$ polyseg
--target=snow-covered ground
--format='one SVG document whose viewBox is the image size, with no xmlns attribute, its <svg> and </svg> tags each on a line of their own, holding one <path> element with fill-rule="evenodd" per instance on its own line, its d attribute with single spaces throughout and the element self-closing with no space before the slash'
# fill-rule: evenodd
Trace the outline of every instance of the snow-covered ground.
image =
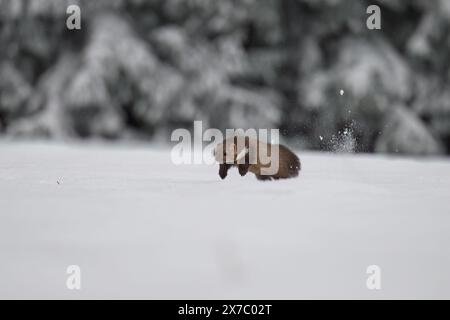
<svg viewBox="0 0 450 320">
<path fill-rule="evenodd" d="M 0 143 L 0 298 L 276 298 L 450 298 L 450 161 L 398 158 L 379 156 L 299 153 L 304 168 L 299 178 L 287 181 L 259 182 L 251 175 L 241 178 L 236 170 L 232 170 L 225 181 L 218 179 L 217 166 L 197 165 L 174 166 L 170 160 L 170 150 L 156 150 L 145 147 L 68 146 L 43 144 L 16 144 Z M 80 265 L 82 287 L 80 291 L 66 289 L 66 268 L 70 265 Z M 370 264 L 381 267 L 381 290 L 368 290 L 366 269 Z"/>
</svg>

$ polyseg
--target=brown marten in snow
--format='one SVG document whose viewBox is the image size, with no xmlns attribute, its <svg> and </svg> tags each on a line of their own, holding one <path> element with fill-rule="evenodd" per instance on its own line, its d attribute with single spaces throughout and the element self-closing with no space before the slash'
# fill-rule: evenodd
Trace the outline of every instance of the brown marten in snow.
<svg viewBox="0 0 450 320">
<path fill-rule="evenodd" d="M 301 164 L 299 158 L 285 146 L 281 145 L 266 143 L 247 136 L 235 136 L 227 139 L 220 143 L 216 146 L 213 152 L 216 160 L 220 164 L 219 171 L 219 175 L 223 180 L 227 175 L 228 170 L 232 167 L 237 167 L 241 176 L 245 176 L 249 171 L 255 174 L 258 180 L 267 180 L 297 177 L 301 168 Z"/>
</svg>

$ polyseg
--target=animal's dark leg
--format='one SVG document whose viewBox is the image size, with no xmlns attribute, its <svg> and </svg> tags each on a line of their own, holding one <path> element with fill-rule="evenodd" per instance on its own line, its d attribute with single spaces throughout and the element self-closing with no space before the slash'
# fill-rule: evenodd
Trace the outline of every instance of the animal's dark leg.
<svg viewBox="0 0 450 320">
<path fill-rule="evenodd" d="M 225 178 L 227 175 L 228 170 L 230 167 L 230 165 L 226 164 L 220 164 L 219 169 L 219 175 L 221 179 L 225 179 Z"/>
<path fill-rule="evenodd" d="M 245 176 L 248 172 L 249 168 L 249 164 L 248 163 L 246 164 L 242 164 L 238 165 L 238 169 L 239 173 L 241 176 Z"/>
</svg>

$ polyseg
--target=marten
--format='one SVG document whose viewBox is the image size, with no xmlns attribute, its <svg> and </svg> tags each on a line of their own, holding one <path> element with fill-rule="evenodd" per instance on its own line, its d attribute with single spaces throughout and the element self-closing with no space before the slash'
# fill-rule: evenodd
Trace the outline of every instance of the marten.
<svg viewBox="0 0 450 320">
<path fill-rule="evenodd" d="M 273 144 L 262 142 L 260 140 L 246 136 L 234 136 L 224 140 L 223 142 L 218 144 L 213 151 L 215 159 L 219 164 L 219 175 L 221 179 L 225 179 L 230 168 L 237 167 L 240 175 L 245 176 L 249 171 L 255 174 L 257 180 L 274 180 L 297 177 L 301 168 L 301 164 L 299 158 L 291 151 L 287 147 L 280 144 Z"/>
</svg>

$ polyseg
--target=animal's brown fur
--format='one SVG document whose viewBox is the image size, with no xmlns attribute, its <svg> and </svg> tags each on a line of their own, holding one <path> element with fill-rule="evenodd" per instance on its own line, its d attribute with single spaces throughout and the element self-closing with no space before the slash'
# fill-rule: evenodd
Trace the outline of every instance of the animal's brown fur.
<svg viewBox="0 0 450 320">
<path fill-rule="evenodd" d="M 219 172 L 219 176 L 223 179 L 227 176 L 228 170 L 232 167 L 237 167 L 241 176 L 246 175 L 249 171 L 255 174 L 257 180 L 264 180 L 281 179 L 297 177 L 301 168 L 301 164 L 299 158 L 285 146 L 281 145 L 274 145 L 247 137 L 238 142 L 238 137 L 234 136 L 225 140 L 217 145 L 214 151 L 215 159 L 220 163 Z M 267 169 L 272 165 L 279 168 L 276 172 L 268 174 Z M 275 146 L 278 146 L 278 157 L 276 157 L 276 152 L 272 152 Z M 261 162 L 265 155 L 268 161 Z M 243 154 L 246 156 L 241 159 L 236 159 Z"/>
</svg>

